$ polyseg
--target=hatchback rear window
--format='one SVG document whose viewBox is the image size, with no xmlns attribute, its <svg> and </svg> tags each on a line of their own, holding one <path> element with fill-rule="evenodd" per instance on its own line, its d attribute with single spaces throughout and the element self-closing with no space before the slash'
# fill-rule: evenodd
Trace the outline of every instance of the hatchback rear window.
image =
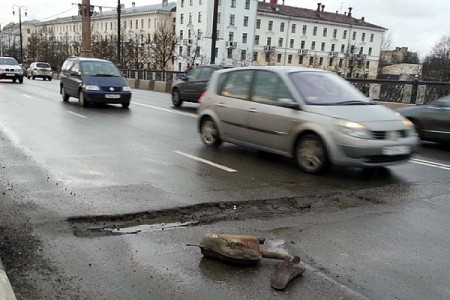
<svg viewBox="0 0 450 300">
<path fill-rule="evenodd" d="M 36 66 L 40 68 L 50 68 L 50 65 L 46 63 L 38 63 Z"/>
</svg>

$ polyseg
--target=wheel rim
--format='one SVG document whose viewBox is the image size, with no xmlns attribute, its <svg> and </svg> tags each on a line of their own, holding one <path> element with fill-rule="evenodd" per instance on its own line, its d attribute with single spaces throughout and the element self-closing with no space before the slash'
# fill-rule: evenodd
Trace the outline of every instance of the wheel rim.
<svg viewBox="0 0 450 300">
<path fill-rule="evenodd" d="M 314 139 L 303 139 L 300 143 L 297 154 L 298 163 L 303 169 L 309 172 L 313 172 L 319 170 L 324 164 L 326 155 L 324 149 L 322 145 L 318 140 Z"/>
<path fill-rule="evenodd" d="M 176 91 L 174 91 L 172 97 L 173 95 L 173 103 L 176 107 L 177 106 L 180 104 L 180 96 L 178 92 Z"/>
<path fill-rule="evenodd" d="M 202 141 L 207 145 L 211 145 L 215 143 L 217 139 L 218 135 L 218 132 L 213 121 L 211 120 L 207 120 L 202 123 Z"/>
</svg>

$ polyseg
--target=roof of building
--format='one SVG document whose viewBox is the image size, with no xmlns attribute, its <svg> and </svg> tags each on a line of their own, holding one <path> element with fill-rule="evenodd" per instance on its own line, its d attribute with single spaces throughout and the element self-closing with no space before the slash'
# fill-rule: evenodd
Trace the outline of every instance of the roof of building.
<svg viewBox="0 0 450 300">
<path fill-rule="evenodd" d="M 318 4 L 318 9 L 314 10 L 310 9 L 277 4 L 275 6 L 271 3 L 262 2 L 258 1 L 258 13 L 268 13 L 282 16 L 303 18 L 310 19 L 316 21 L 325 21 L 349 25 L 368 27 L 375 29 L 382 30 L 387 30 L 387 29 L 377 25 L 366 22 L 364 17 L 359 19 L 352 17 L 351 12 L 351 8 L 349 14 L 340 14 L 337 12 L 330 12 L 324 11 L 324 5 L 322 5 L 322 9 L 320 9 L 320 4 Z"/>
</svg>

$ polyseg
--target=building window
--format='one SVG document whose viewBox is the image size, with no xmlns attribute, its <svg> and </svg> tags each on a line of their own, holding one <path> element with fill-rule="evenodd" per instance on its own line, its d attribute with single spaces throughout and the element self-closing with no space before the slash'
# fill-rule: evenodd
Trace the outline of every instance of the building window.
<svg viewBox="0 0 450 300">
<path fill-rule="evenodd" d="M 232 59 L 232 50 L 230 47 L 227 51 L 227 57 L 228 59 Z"/>
<path fill-rule="evenodd" d="M 231 7 L 234 8 L 236 7 L 236 0 L 231 0 Z"/>
<path fill-rule="evenodd" d="M 230 20 L 229 25 L 235 25 L 235 15 L 233 14 L 230 15 Z"/>
<path fill-rule="evenodd" d="M 180 40 L 183 40 L 183 30 L 180 30 Z"/>
<path fill-rule="evenodd" d="M 259 35 L 255 35 L 255 45 L 259 45 Z"/>
<path fill-rule="evenodd" d="M 245 61 L 246 59 L 246 50 L 241 50 L 241 61 Z"/>
<path fill-rule="evenodd" d="M 374 34 L 371 34 L 370 38 L 370 42 L 373 42 L 374 40 Z"/>
<path fill-rule="evenodd" d="M 267 46 L 271 46 L 271 37 L 268 37 L 267 40 L 266 46 L 267 44 Z"/>
<path fill-rule="evenodd" d="M 325 51 L 325 42 L 322 42 L 321 45 L 321 51 Z"/>
<path fill-rule="evenodd" d="M 364 49 L 365 48 L 361 47 L 360 48 L 359 54 L 363 54 Z"/>
<path fill-rule="evenodd" d="M 184 0 L 181 0 L 181 7 L 184 7 Z"/>
<path fill-rule="evenodd" d="M 130 28 L 131 30 L 133 26 L 133 22 L 131 19 L 130 21 Z M 97 23 L 97 25 L 98 25 L 98 24 Z M 98 28 L 98 27 L 97 26 L 97 28 Z"/>
<path fill-rule="evenodd" d="M 201 23 L 202 21 L 202 12 L 198 12 L 198 23 Z"/>
<path fill-rule="evenodd" d="M 369 69 L 370 65 L 370 63 L 368 60 L 366 63 L 366 69 Z M 366 76 L 365 78 L 367 78 Z"/>
<path fill-rule="evenodd" d="M 190 6 L 193 6 L 193 0 L 190 0 Z"/>
<path fill-rule="evenodd" d="M 320 57 L 319 60 L 319 65 L 322 66 L 323 64 L 323 57 Z"/>
<path fill-rule="evenodd" d="M 299 48 L 304 49 L 305 47 L 305 41 L 301 41 L 301 47 Z"/>
<path fill-rule="evenodd" d="M 227 40 L 231 41 L 234 41 L 234 32 L 229 32 L 229 39 Z"/>
<path fill-rule="evenodd" d="M 246 0 L 245 5 L 245 9 L 249 10 L 250 8 L 250 0 Z"/>
<path fill-rule="evenodd" d="M 244 19 L 243 25 L 244 27 L 248 27 L 248 18 L 249 20 L 248 16 L 245 16 Z"/>
<path fill-rule="evenodd" d="M 281 61 L 282 55 L 281 54 L 277 54 L 277 63 L 280 63 Z"/>
<path fill-rule="evenodd" d="M 272 31 L 273 27 L 273 21 L 269 21 L 268 26 L 268 30 L 271 31 Z"/>
<path fill-rule="evenodd" d="M 284 32 L 285 23 L 283 21 L 280 25 L 280 32 Z"/>
<path fill-rule="evenodd" d="M 314 61 L 314 57 L 311 56 L 309 59 L 309 65 L 313 65 Z"/>
<path fill-rule="evenodd" d="M 312 41 L 311 46 L 311 50 L 315 50 L 315 41 Z"/>
<path fill-rule="evenodd" d="M 356 34 L 358 33 L 354 32 L 353 31 L 352 40 L 356 40 Z"/>
<path fill-rule="evenodd" d="M 337 37 L 337 29 L 334 29 L 333 32 L 333 38 L 336 39 Z"/>
<path fill-rule="evenodd" d="M 296 31 L 296 24 L 292 24 L 291 33 L 295 33 Z"/>
<path fill-rule="evenodd" d="M 323 37 L 327 37 L 327 28 L 323 28 Z"/>
<path fill-rule="evenodd" d="M 343 43 L 341 46 L 341 53 L 344 53 L 345 51 L 345 46 Z"/>
<path fill-rule="evenodd" d="M 189 23 L 187 24 L 191 24 L 192 22 L 192 13 L 189 13 Z"/>
<path fill-rule="evenodd" d="M 303 65 L 304 61 L 304 56 L 299 56 L 299 65 Z"/>
<path fill-rule="evenodd" d="M 330 58 L 329 61 L 329 66 L 332 66 L 333 64 L 333 58 Z"/>
<path fill-rule="evenodd" d="M 372 55 L 372 49 L 373 48 L 369 47 L 368 54 L 369 56 Z"/>
<path fill-rule="evenodd" d="M 220 24 L 221 22 L 220 23 L 221 18 L 221 14 L 222 13 L 218 12 L 217 17 L 217 23 Z"/>
<path fill-rule="evenodd" d="M 294 48 L 294 39 L 291 39 L 290 42 L 290 48 Z"/>
<path fill-rule="evenodd" d="M 346 39 L 347 37 L 347 30 L 344 30 L 343 33 L 343 39 Z"/>
<path fill-rule="evenodd" d="M 256 29 L 260 29 L 261 24 L 261 20 L 259 19 L 257 19 L 256 22 Z"/>
<path fill-rule="evenodd" d="M 198 29 L 197 34 L 197 40 L 200 40 L 201 38 L 202 33 L 201 29 Z"/>
<path fill-rule="evenodd" d="M 178 55 L 181 56 L 182 56 L 182 52 L 183 48 L 181 45 L 179 48 L 179 51 Z"/>
<path fill-rule="evenodd" d="M 151 19 L 148 19 L 148 28 L 151 28 Z"/>
<path fill-rule="evenodd" d="M 363 33 L 362 34 L 362 40 L 364 43 L 365 39 L 365 35 L 367 34 Z"/>
<path fill-rule="evenodd" d="M 180 14 L 180 24 L 184 24 L 184 14 Z"/>
<path fill-rule="evenodd" d="M 314 26 L 313 29 L 313 36 L 316 36 L 317 34 L 317 26 Z"/>
<path fill-rule="evenodd" d="M 257 61 L 258 57 L 258 52 L 254 52 L 253 55 L 253 61 Z"/>
<path fill-rule="evenodd" d="M 278 44 L 278 48 L 279 46 L 280 48 L 283 47 L 283 38 L 279 38 Z"/>
<path fill-rule="evenodd" d="M 307 25 L 303 25 L 302 34 L 306 35 L 307 29 Z"/>
<path fill-rule="evenodd" d="M 292 55 L 288 55 L 288 64 L 292 64 Z"/>
<path fill-rule="evenodd" d="M 247 33 L 243 33 L 242 38 L 242 43 L 246 44 L 247 42 Z"/>
</svg>

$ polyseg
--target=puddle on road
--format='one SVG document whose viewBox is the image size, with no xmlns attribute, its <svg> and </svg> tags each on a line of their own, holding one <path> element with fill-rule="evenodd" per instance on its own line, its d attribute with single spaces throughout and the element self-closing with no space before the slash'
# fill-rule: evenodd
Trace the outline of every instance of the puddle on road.
<svg viewBox="0 0 450 300">
<path fill-rule="evenodd" d="M 93 230 L 98 232 L 99 229 L 112 234 L 132 234 L 150 232 L 162 231 L 167 230 L 184 228 L 189 226 L 196 225 L 197 222 L 176 222 L 172 223 L 148 224 L 143 224 L 131 226 L 115 226 L 111 228 L 93 228 Z"/>
</svg>

